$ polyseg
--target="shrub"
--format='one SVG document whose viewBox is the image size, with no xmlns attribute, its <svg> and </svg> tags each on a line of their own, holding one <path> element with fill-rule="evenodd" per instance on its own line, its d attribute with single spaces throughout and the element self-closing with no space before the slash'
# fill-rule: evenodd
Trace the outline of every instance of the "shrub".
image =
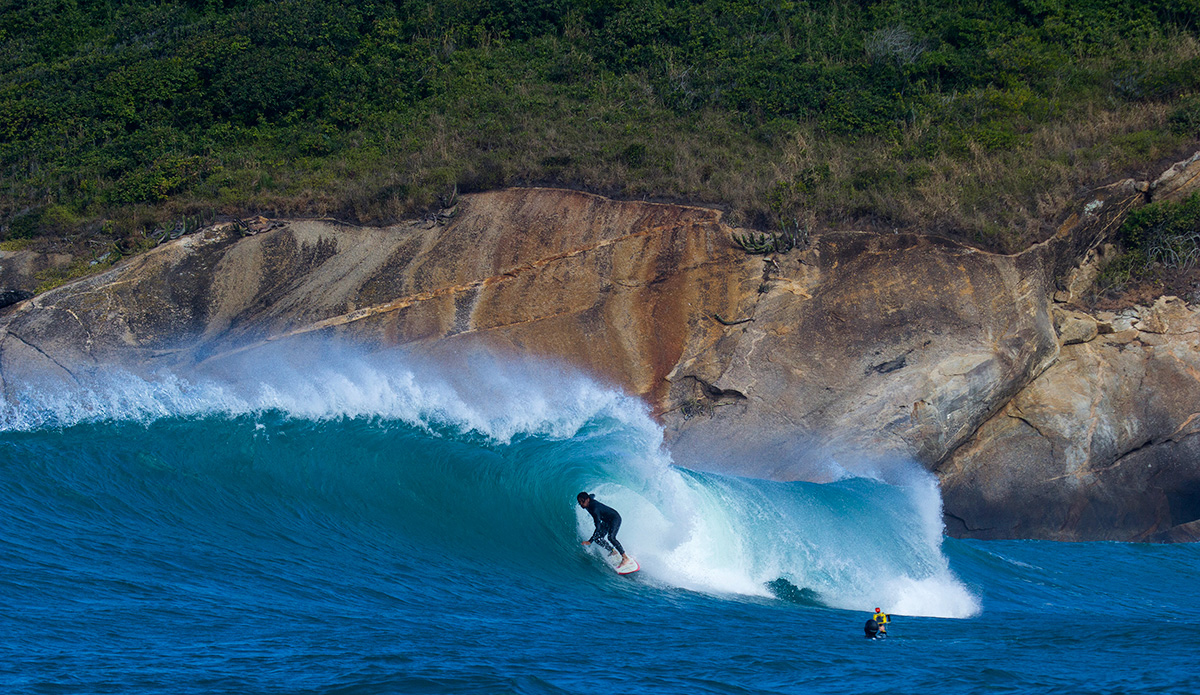
<svg viewBox="0 0 1200 695">
<path fill-rule="evenodd" d="M 146 170 L 130 172 L 117 181 L 108 194 L 109 202 L 123 203 L 159 202 L 167 199 L 169 195 L 181 189 L 201 173 L 202 161 L 199 157 L 170 157 L 155 163 Z"/>
<path fill-rule="evenodd" d="M 1200 137 L 1200 95 L 1196 95 L 1182 101 L 1171 113 L 1167 120 L 1171 131 L 1176 134 L 1185 136 Z"/>
<path fill-rule="evenodd" d="M 1185 272 L 1193 268 L 1200 259 L 1200 193 L 1196 193 L 1180 203 L 1164 202 L 1152 204 L 1131 213 L 1118 231 L 1117 237 L 1125 252 L 1105 266 L 1097 283 L 1103 288 L 1121 289 L 1130 281 L 1148 278 L 1160 270 L 1171 272 Z"/>
<path fill-rule="evenodd" d="M 1145 273 L 1147 266 L 1145 255 L 1139 251 L 1134 250 L 1123 253 L 1105 264 L 1097 277 L 1096 286 L 1101 290 L 1123 291 L 1132 280 L 1141 278 Z"/>
<path fill-rule="evenodd" d="M 40 235 L 45 208 L 36 208 L 17 215 L 12 219 L 4 233 L 3 241 L 32 239 Z"/>
<path fill-rule="evenodd" d="M 1164 249 L 1192 241 L 1195 235 L 1200 234 L 1200 193 L 1195 193 L 1183 201 L 1178 203 L 1167 201 L 1152 204 L 1131 213 L 1119 231 L 1119 240 L 1129 247 L 1146 251 L 1150 261 L 1162 260 L 1152 249 L 1163 249 L 1164 258 L 1171 256 Z"/>
</svg>

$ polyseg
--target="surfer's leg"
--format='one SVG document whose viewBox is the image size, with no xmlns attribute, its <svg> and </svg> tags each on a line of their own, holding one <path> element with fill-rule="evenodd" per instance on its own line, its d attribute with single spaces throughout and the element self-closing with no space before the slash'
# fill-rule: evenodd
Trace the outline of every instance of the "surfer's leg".
<svg viewBox="0 0 1200 695">
<path fill-rule="evenodd" d="M 611 553 L 613 551 L 613 547 L 609 543 L 604 537 L 606 535 L 610 535 L 614 532 L 607 526 L 602 526 L 599 530 L 600 532 L 595 542 L 607 550 Z"/>
<path fill-rule="evenodd" d="M 625 552 L 619 541 L 617 540 L 616 535 L 620 526 L 620 520 L 617 520 L 608 530 L 607 536 L 609 540 L 615 548 L 624 558 Z"/>
</svg>

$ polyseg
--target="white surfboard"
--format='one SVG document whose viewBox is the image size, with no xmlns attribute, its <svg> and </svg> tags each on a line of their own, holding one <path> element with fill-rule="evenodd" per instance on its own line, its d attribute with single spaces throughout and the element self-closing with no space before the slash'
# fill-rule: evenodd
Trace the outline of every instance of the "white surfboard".
<svg viewBox="0 0 1200 695">
<path fill-rule="evenodd" d="M 604 552 L 603 557 L 606 563 L 617 573 L 623 575 L 630 574 L 636 572 L 640 569 L 640 565 L 632 556 L 628 556 L 629 560 L 622 566 L 620 555 L 611 556 Z"/>
</svg>

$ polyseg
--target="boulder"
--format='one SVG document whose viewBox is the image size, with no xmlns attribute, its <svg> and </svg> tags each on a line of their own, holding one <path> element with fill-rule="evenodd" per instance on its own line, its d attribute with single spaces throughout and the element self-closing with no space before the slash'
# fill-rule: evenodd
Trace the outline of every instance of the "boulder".
<svg viewBox="0 0 1200 695">
<path fill-rule="evenodd" d="M 1155 303 L 1150 308 L 1141 310 L 1134 325 L 1140 332 L 1162 334 L 1174 333 L 1195 332 L 1196 328 L 1192 312 L 1182 300 L 1173 296 L 1165 296 L 1157 299 Z"/>
<path fill-rule="evenodd" d="M 1057 333 L 1060 345 L 1069 345 L 1092 341 L 1099 333 L 1099 324 L 1095 318 L 1085 313 L 1055 307 L 1053 311 L 1054 326 Z"/>
<path fill-rule="evenodd" d="M 1149 189 L 1155 201 L 1169 200 L 1178 202 L 1200 189 L 1200 150 L 1189 158 L 1176 163 L 1166 170 L 1150 185 Z"/>
<path fill-rule="evenodd" d="M 0 287 L 13 291 L 33 292 L 39 285 L 38 275 L 44 271 L 64 268 L 72 262 L 73 256 L 62 253 L 43 253 L 24 249 L 15 251 L 0 251 Z"/>
</svg>

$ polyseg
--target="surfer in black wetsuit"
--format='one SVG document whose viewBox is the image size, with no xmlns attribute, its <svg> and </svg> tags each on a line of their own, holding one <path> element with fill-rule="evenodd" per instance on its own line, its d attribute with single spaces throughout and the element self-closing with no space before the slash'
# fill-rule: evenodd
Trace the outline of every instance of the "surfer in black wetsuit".
<svg viewBox="0 0 1200 695">
<path fill-rule="evenodd" d="M 578 503 L 592 516 L 595 526 L 595 532 L 589 540 L 583 542 L 584 547 L 595 541 L 612 554 L 620 553 L 622 561 L 618 568 L 631 561 L 616 538 L 621 522 L 621 516 L 612 508 L 595 500 L 595 496 L 586 492 L 580 492 L 577 496 Z"/>
</svg>

